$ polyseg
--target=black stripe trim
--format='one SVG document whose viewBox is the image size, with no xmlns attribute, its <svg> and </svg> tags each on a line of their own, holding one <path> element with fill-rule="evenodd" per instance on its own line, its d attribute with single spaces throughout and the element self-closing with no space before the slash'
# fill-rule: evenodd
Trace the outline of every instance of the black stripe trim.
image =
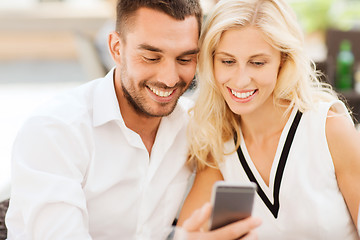
<svg viewBox="0 0 360 240">
<path fill-rule="evenodd" d="M 285 167 L 287 159 L 295 134 L 297 128 L 299 124 L 302 114 L 299 110 L 294 119 L 287 136 L 280 158 L 275 177 L 274 186 L 273 196 L 274 200 L 274 204 L 272 204 L 260 186 L 246 161 L 240 146 L 237 150 L 238 156 L 243 168 L 247 175 L 250 181 L 256 183 L 257 187 L 257 192 L 260 197 L 271 212 L 275 218 L 277 218 L 280 205 L 279 200 L 279 195 L 281 182 Z M 235 141 L 236 144 L 236 138 Z"/>
</svg>

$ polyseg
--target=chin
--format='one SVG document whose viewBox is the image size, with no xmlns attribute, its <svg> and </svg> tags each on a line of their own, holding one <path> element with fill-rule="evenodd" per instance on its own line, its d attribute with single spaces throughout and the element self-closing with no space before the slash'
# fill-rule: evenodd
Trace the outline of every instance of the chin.
<svg viewBox="0 0 360 240">
<path fill-rule="evenodd" d="M 250 114 L 254 111 L 253 108 L 243 107 L 230 107 L 230 109 L 234 114 L 239 115 L 245 115 Z"/>
<path fill-rule="evenodd" d="M 159 109 L 155 109 L 151 111 L 148 111 L 146 112 L 149 117 L 165 117 L 169 115 L 174 111 L 175 107 L 176 106 L 168 107 L 160 106 Z"/>
</svg>

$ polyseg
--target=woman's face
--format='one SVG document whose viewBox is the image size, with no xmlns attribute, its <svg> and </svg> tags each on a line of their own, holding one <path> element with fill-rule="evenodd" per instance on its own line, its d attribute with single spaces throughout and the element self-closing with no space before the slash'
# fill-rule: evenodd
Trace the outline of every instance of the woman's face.
<svg viewBox="0 0 360 240">
<path fill-rule="evenodd" d="M 225 100 L 232 111 L 239 115 L 245 115 L 253 113 L 260 110 L 267 104 L 273 104 L 272 96 L 276 83 L 281 62 L 281 53 L 264 40 L 264 36 L 261 31 L 254 27 L 247 27 L 239 29 L 230 29 L 223 33 L 218 46 L 215 52 L 214 59 L 214 73 L 217 84 Z"/>
</svg>

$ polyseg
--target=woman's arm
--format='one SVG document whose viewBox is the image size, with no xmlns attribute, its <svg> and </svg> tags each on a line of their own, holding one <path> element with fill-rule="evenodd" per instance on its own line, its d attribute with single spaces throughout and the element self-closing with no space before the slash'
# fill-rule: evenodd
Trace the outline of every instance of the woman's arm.
<svg viewBox="0 0 360 240">
<path fill-rule="evenodd" d="M 211 214 L 211 207 L 209 202 L 211 197 L 211 193 L 213 185 L 216 181 L 223 180 L 223 177 L 221 173 L 218 169 L 210 168 L 209 167 L 197 173 L 194 182 L 193 186 L 185 201 L 179 217 L 178 226 L 182 226 L 189 234 L 189 239 L 204 240 L 210 240 L 221 239 L 225 240 L 230 239 L 253 240 L 257 239 L 257 235 L 253 230 L 261 224 L 261 220 L 252 217 L 244 219 L 212 231 L 206 231 L 208 228 L 207 223 Z"/>
<path fill-rule="evenodd" d="M 346 116 L 338 115 L 330 111 L 326 123 L 326 135 L 331 155 L 334 163 L 336 176 L 338 184 L 356 227 L 359 208 L 360 198 L 360 134 Z"/>
<path fill-rule="evenodd" d="M 205 203 L 210 201 L 212 188 L 214 183 L 220 180 L 224 180 L 220 170 L 208 167 L 201 171 L 197 172 L 192 188 L 187 197 L 185 201 L 179 216 L 178 225 L 182 226 L 183 222 L 191 216 L 194 211 L 202 207 Z"/>
</svg>

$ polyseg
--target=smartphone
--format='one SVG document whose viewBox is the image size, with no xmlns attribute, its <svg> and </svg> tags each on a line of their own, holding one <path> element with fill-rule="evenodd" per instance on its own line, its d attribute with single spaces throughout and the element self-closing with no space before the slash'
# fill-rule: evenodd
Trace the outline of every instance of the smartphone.
<svg viewBox="0 0 360 240">
<path fill-rule="evenodd" d="M 213 207 L 209 225 L 211 230 L 213 230 L 224 226 L 237 221 L 251 216 L 256 188 L 256 184 L 254 183 L 243 184 L 237 183 L 231 183 L 224 181 L 219 181 L 214 184 L 212 192 L 211 202 Z"/>
</svg>

